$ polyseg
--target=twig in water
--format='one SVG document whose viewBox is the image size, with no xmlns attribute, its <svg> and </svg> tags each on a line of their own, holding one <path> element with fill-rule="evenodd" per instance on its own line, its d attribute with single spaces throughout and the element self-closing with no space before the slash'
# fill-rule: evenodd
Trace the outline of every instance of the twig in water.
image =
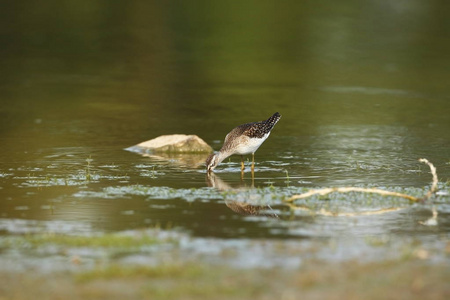
<svg viewBox="0 0 450 300">
<path fill-rule="evenodd" d="M 379 194 L 385 196 L 391 196 L 404 198 L 414 202 L 423 202 L 427 200 L 436 193 L 437 189 L 438 182 L 438 178 L 436 173 L 436 169 L 433 164 L 426 159 L 423 158 L 418 160 L 429 165 L 433 178 L 431 189 L 427 192 L 425 196 L 421 198 L 419 198 L 409 195 L 401 193 L 383 190 L 375 188 L 346 187 L 322 188 L 324 189 L 311 190 L 305 193 L 293 196 L 285 200 L 292 209 L 306 210 L 311 211 L 310 209 L 297 205 L 293 204 L 294 200 L 307 198 L 316 195 L 326 195 L 335 192 L 344 193 L 351 192 L 374 193 Z M 356 214 L 350 213 L 339 214 L 337 213 L 330 213 L 323 210 L 317 213 L 323 215 L 343 216 L 356 215 Z M 396 207 L 391 209 L 386 209 L 374 212 L 367 212 L 364 214 L 369 214 L 382 213 L 390 211 L 396 210 Z M 433 218 L 437 220 L 437 211 L 433 210 Z"/>
<path fill-rule="evenodd" d="M 434 194 L 437 192 L 438 179 L 436 171 L 436 169 L 433 164 L 428 161 L 427 159 L 423 158 L 422 158 L 418 161 L 425 163 L 429 166 L 433 177 L 432 182 L 432 187 L 422 199 L 418 199 L 425 202 L 427 200 Z"/>
</svg>

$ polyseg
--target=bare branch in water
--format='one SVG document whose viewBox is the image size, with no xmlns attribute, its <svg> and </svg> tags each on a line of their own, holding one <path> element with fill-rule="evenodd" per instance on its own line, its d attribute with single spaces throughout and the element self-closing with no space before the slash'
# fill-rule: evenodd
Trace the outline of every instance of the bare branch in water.
<svg viewBox="0 0 450 300">
<path fill-rule="evenodd" d="M 432 187 L 431 188 L 423 198 L 419 200 L 425 201 L 428 200 L 431 196 L 437 192 L 438 179 L 436 171 L 436 169 L 433 164 L 428 161 L 427 159 L 423 158 L 422 158 L 418 161 L 428 164 L 429 167 L 433 177 L 432 183 Z"/>
<path fill-rule="evenodd" d="M 385 196 L 393 196 L 407 199 L 414 202 L 425 201 L 437 192 L 438 179 L 435 166 L 426 159 L 423 158 L 418 160 L 427 164 L 430 168 L 433 177 L 431 189 L 421 198 L 419 198 L 409 195 L 401 193 L 383 190 L 375 188 L 346 187 L 322 188 L 324 189 L 311 190 L 305 193 L 293 196 L 285 200 L 288 206 L 295 210 L 300 210 L 313 211 L 306 207 L 292 203 L 296 200 L 307 198 L 316 195 L 323 196 L 334 192 L 343 193 L 351 192 L 372 193 L 379 194 Z M 344 216 L 367 215 L 378 214 L 398 210 L 398 208 L 390 208 L 371 212 L 349 213 L 336 213 L 328 212 L 323 209 L 317 212 L 313 212 L 316 214 L 328 216 Z M 433 218 L 437 219 L 437 212 L 433 212 Z"/>
</svg>

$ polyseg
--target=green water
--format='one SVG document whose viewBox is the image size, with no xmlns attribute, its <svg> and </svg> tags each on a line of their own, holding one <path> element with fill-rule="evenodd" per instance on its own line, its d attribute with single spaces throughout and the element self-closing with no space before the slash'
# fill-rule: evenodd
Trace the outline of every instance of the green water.
<svg viewBox="0 0 450 300">
<path fill-rule="evenodd" d="M 441 1 L 320 1 L 250 2 L 114 1 L 48 1 L 44 3 L 11 3 L 0 14 L 0 160 L 0 231 L 5 235 L 38 231 L 93 233 L 152 227 L 175 228 L 195 237 L 304 239 L 388 235 L 447 240 L 450 229 L 448 186 L 450 175 L 450 26 L 447 4 Z M 240 180 L 238 156 L 225 161 L 216 170 L 217 180 L 228 188 L 260 188 L 225 196 L 207 176 L 203 167 L 194 167 L 192 161 L 203 161 L 205 157 L 179 158 L 142 157 L 123 149 L 163 134 L 197 134 L 218 151 L 226 134 L 239 124 L 266 119 L 277 110 L 283 116 L 269 138 L 256 153 L 256 178 L 252 184 L 248 162 L 245 180 Z M 311 200 L 310 208 L 359 212 L 401 206 L 402 211 L 381 215 L 350 218 L 329 218 L 293 214 L 283 203 L 283 198 L 313 188 L 335 186 L 358 186 L 383 188 L 421 196 L 432 182 L 428 167 L 416 161 L 424 156 L 436 165 L 441 183 L 441 195 L 435 199 L 439 215 L 439 224 L 431 229 L 418 223 L 431 217 L 430 205 L 414 205 L 404 201 L 351 194 Z M 253 201 L 262 208 L 261 215 L 248 217 L 230 208 L 229 202 L 247 203 Z"/>
</svg>

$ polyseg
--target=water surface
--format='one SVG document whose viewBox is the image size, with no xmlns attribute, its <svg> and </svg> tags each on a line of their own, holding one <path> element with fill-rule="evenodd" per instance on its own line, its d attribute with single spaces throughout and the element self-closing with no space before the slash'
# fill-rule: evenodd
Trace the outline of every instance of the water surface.
<svg viewBox="0 0 450 300">
<path fill-rule="evenodd" d="M 340 241 L 360 241 L 368 236 L 413 237 L 423 241 L 447 241 L 450 227 L 448 184 L 450 177 L 450 86 L 450 42 L 444 37 L 450 34 L 450 25 L 439 1 L 365 1 L 305 3 L 210 3 L 117 1 L 113 4 L 94 1 L 82 3 L 68 1 L 66 5 L 51 3 L 26 6 L 11 3 L 1 19 L 0 148 L 0 231 L 5 235 L 36 231 L 63 231 L 68 227 L 72 233 L 97 233 L 154 227 L 175 228 L 194 237 L 228 239 L 255 239 L 308 240 L 336 238 Z M 208 179 L 202 166 L 196 166 L 206 157 L 142 157 L 123 149 L 163 134 L 197 134 L 218 151 L 226 134 L 236 125 L 265 119 L 277 111 L 283 115 L 270 137 L 257 152 L 255 181 L 251 180 L 248 162 L 246 178 L 239 179 L 239 156 L 227 160 L 216 169 L 216 181 Z M 324 217 L 290 211 L 282 199 L 310 188 L 337 186 L 378 187 L 421 196 L 432 182 L 428 167 L 417 162 L 422 156 L 437 166 L 442 192 L 435 200 L 439 214 L 438 226 L 429 227 L 419 224 L 431 216 L 431 206 L 355 194 L 312 199 L 310 208 L 359 212 L 400 206 L 400 211 L 372 216 Z M 247 216 L 241 208 L 250 204 L 259 207 L 259 214 Z M 223 186 L 237 191 L 224 194 Z"/>
</svg>

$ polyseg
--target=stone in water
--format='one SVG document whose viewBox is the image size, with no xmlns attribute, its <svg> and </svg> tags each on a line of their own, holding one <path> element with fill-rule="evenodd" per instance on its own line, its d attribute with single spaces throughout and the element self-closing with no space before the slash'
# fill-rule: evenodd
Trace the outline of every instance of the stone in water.
<svg viewBox="0 0 450 300">
<path fill-rule="evenodd" d="M 206 142 L 196 135 L 175 134 L 171 135 L 166 135 L 160 136 L 154 139 L 143 142 L 131 147 L 125 149 L 133 152 L 144 153 L 209 153 L 213 152 L 213 148 L 206 143 Z"/>
</svg>

